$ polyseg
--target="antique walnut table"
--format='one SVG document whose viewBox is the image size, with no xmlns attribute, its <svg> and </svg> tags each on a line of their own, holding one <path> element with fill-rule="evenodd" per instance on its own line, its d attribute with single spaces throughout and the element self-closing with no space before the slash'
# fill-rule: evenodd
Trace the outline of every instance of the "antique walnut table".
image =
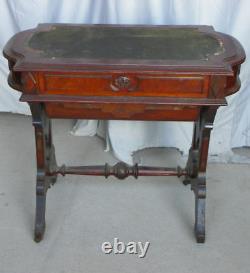
<svg viewBox="0 0 250 273">
<path fill-rule="evenodd" d="M 31 109 L 35 131 L 37 162 L 35 240 L 40 241 L 43 237 L 45 229 L 45 210 L 47 189 L 56 182 L 57 174 L 98 175 L 107 177 L 112 174 L 121 180 L 129 176 L 185 176 L 184 184 L 190 184 L 195 196 L 195 233 L 197 242 L 203 243 L 205 239 L 205 222 L 206 170 L 210 133 L 218 107 L 227 105 L 225 97 L 237 91 L 240 86 L 239 74 L 241 65 L 245 58 L 244 50 L 238 41 L 231 36 L 217 32 L 210 26 L 167 26 L 83 25 L 55 24 L 41 24 L 37 28 L 20 32 L 10 39 L 3 51 L 4 56 L 8 59 L 10 71 L 8 81 L 11 87 L 22 92 L 21 101 L 29 103 Z M 107 120 L 190 121 L 194 121 L 194 133 L 186 168 L 176 168 L 141 166 L 130 166 L 120 161 L 114 167 L 107 164 L 100 166 L 57 166 L 52 138 L 51 125 L 51 118 L 98 119 Z"/>
</svg>

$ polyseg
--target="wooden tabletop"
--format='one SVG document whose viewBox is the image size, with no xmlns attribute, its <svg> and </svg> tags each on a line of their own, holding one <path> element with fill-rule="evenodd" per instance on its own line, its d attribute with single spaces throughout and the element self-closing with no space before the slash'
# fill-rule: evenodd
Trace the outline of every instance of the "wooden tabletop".
<svg viewBox="0 0 250 273">
<path fill-rule="evenodd" d="M 187 71 L 206 71 L 212 73 L 232 74 L 232 66 L 242 61 L 245 57 L 244 50 L 236 39 L 228 35 L 215 32 L 212 26 L 156 26 L 134 25 L 83 25 L 61 24 L 40 24 L 37 28 L 16 34 L 9 42 L 4 49 L 4 55 L 18 60 L 13 70 L 16 71 L 25 71 L 48 69 L 57 71 L 59 67 L 65 70 L 83 70 L 92 67 L 97 69 L 101 67 L 107 69 L 121 68 L 138 69 L 139 66 L 143 69 Z"/>
</svg>

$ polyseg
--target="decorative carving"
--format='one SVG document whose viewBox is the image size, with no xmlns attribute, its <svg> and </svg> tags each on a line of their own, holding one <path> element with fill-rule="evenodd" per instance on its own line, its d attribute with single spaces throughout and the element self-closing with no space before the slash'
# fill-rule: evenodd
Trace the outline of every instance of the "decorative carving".
<svg viewBox="0 0 250 273">
<path fill-rule="evenodd" d="M 34 85 L 38 84 L 37 83 L 35 78 L 31 72 L 28 72 L 28 76 L 29 76 Z"/>
<path fill-rule="evenodd" d="M 106 162 L 105 167 L 105 178 L 106 178 L 111 175 L 113 175 L 119 179 L 121 180 L 126 178 L 129 176 L 134 176 L 136 179 L 138 176 L 138 164 L 133 165 L 135 166 L 130 166 L 123 162 L 119 162 L 115 165 L 113 166 L 109 166 Z"/>
<path fill-rule="evenodd" d="M 119 162 L 113 166 L 107 164 L 99 166 L 72 166 L 68 167 L 64 165 L 60 167 L 56 167 L 56 169 L 51 169 L 49 175 L 54 176 L 58 174 L 65 176 L 66 174 L 87 175 L 92 175 L 108 177 L 112 175 L 120 179 L 124 179 L 130 176 L 134 176 L 136 179 L 139 176 L 176 176 L 181 177 L 179 176 L 188 175 L 186 169 L 182 169 L 181 167 L 177 166 L 177 168 L 158 167 L 144 166 L 138 166 L 136 163 L 133 167 L 123 162 Z"/>
<path fill-rule="evenodd" d="M 35 75 L 32 74 L 34 73 L 28 72 L 24 72 L 26 73 L 22 73 L 21 82 L 21 83 L 23 87 L 27 93 L 36 93 L 36 91 L 38 88 L 37 84 L 38 84 L 36 80 Z"/>
<path fill-rule="evenodd" d="M 116 92 L 117 91 L 123 90 L 134 91 L 136 89 L 137 85 L 137 79 L 133 77 L 131 77 L 120 75 L 122 76 L 115 77 L 112 81 L 110 85 L 111 89 Z"/>
<path fill-rule="evenodd" d="M 115 79 L 115 85 L 120 89 L 127 89 L 129 88 L 131 84 L 131 80 L 127 77 L 125 76 L 121 76 Z"/>
</svg>

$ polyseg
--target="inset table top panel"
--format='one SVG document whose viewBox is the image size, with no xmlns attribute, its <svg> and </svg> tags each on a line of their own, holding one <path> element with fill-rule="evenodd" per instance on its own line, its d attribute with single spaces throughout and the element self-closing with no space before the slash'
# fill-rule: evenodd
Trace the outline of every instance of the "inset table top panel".
<svg viewBox="0 0 250 273">
<path fill-rule="evenodd" d="M 59 69 L 70 71 L 76 70 L 101 69 L 136 69 L 174 71 L 178 72 L 183 71 L 193 72 L 197 71 L 217 74 L 218 73 L 232 75 L 232 66 L 241 62 L 245 58 L 244 50 L 236 39 L 228 35 L 217 32 L 210 26 L 156 26 L 134 25 L 83 25 L 61 24 L 41 24 L 37 28 L 21 32 L 15 35 L 8 43 L 4 49 L 4 55 L 8 58 L 12 58 L 15 64 L 13 68 L 14 71 L 52 70 L 56 71 Z"/>
<path fill-rule="evenodd" d="M 56 58 L 73 58 L 96 59 L 117 59 L 168 60 L 206 60 L 211 55 L 219 55 L 224 52 L 223 44 L 216 38 L 208 34 L 201 32 L 196 28 L 161 28 L 157 29 L 153 27 L 137 27 L 133 28 L 129 27 L 81 26 L 59 26 L 52 27 L 49 31 L 42 31 L 34 33 L 28 42 L 28 49 L 37 50 L 37 54 L 41 57 Z"/>
</svg>

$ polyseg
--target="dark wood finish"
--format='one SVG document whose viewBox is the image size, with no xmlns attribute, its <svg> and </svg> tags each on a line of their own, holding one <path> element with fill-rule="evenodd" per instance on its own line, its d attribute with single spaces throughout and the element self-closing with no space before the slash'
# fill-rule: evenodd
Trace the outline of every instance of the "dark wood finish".
<svg viewBox="0 0 250 273">
<path fill-rule="evenodd" d="M 94 25 L 43 24 L 34 29 L 21 32 L 12 37 L 4 48 L 3 54 L 8 59 L 10 72 L 8 82 L 11 87 L 22 92 L 21 101 L 28 102 L 31 109 L 35 131 L 37 159 L 36 211 L 35 230 L 35 241 L 40 241 L 43 237 L 45 229 L 46 190 L 56 181 L 58 174 L 98 175 L 107 177 L 111 175 L 123 180 L 129 176 L 185 176 L 184 185 L 190 184 L 195 196 L 195 235 L 198 243 L 205 242 L 205 209 L 206 187 L 206 171 L 210 134 L 218 107 L 226 105 L 225 97 L 237 91 L 240 87 L 239 72 L 245 57 L 244 50 L 236 39 L 228 35 L 217 32 L 210 26 L 190 26 Z M 194 132 L 186 169 L 176 168 L 141 166 L 130 166 L 120 161 L 113 167 L 106 164 L 102 166 L 57 166 L 51 131 L 51 118 L 69 118 L 135 120 L 194 121 Z"/>
<path fill-rule="evenodd" d="M 83 175 L 104 176 L 106 178 L 112 175 L 120 179 L 124 179 L 130 176 L 134 176 L 136 179 L 139 176 L 176 176 L 181 177 L 179 176 L 187 175 L 187 171 L 178 166 L 177 168 L 156 167 L 146 166 L 139 166 L 136 163 L 134 166 L 130 166 L 123 162 L 118 162 L 115 166 L 111 166 L 106 163 L 106 164 L 102 166 L 82 166 L 66 167 L 64 164 L 60 167 L 56 167 L 55 170 L 52 170 L 49 175 L 54 176 L 60 174 L 64 176 L 67 174 Z"/>
<path fill-rule="evenodd" d="M 35 234 L 34 238 L 38 243 L 43 237 L 45 226 L 45 218 L 46 198 L 46 194 L 49 187 L 56 182 L 57 175 L 52 175 L 50 174 L 57 165 L 55 157 L 55 151 L 52 139 L 51 125 L 51 121 L 47 117 L 44 110 L 44 105 L 40 103 L 31 103 L 30 108 L 32 113 L 33 121 L 33 125 L 35 129 L 36 149 L 37 167 L 37 171 L 36 198 L 36 207 L 35 230 Z"/>
</svg>

